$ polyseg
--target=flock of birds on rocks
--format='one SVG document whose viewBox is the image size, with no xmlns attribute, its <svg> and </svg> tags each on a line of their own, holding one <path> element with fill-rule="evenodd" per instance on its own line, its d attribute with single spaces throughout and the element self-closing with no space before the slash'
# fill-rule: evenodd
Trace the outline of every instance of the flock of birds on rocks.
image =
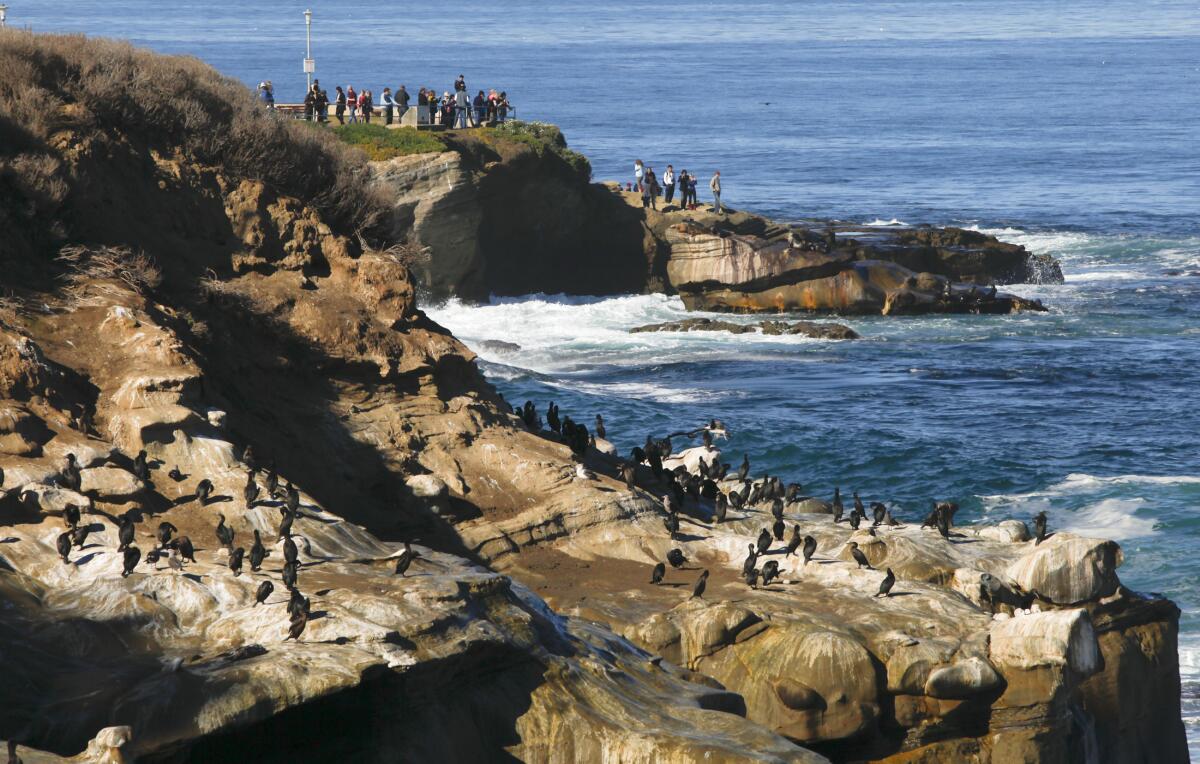
<svg viewBox="0 0 1200 764">
<path fill-rule="evenodd" d="M 662 491 L 663 524 L 672 541 L 680 535 L 680 510 L 689 498 L 699 507 L 702 499 L 712 502 L 711 522 L 715 526 L 727 521 L 728 512 L 768 502 L 774 522 L 770 528 L 763 528 L 749 548 L 741 572 L 745 582 L 751 589 L 767 586 L 781 574 L 778 560 L 757 563 L 776 543 L 783 543 L 784 558 L 799 554 L 807 566 L 819 546 L 813 535 L 801 535 L 799 524 L 794 524 L 786 541 L 785 506 L 811 497 L 801 496 L 801 483 L 784 484 L 779 477 L 766 474 L 752 479 L 749 456 L 744 454 L 741 464 L 731 475 L 731 465 L 720 463 L 718 451 L 709 462 L 699 456 L 694 473 L 684 463 L 669 469 L 663 466 L 666 459 L 682 460 L 672 452 L 672 437 L 701 438 L 705 451 L 711 450 L 715 438 L 728 439 L 729 433 L 723 422 L 715 419 L 695 430 L 673 433 L 662 439 L 647 435 L 644 445 L 632 447 L 628 459 L 618 461 L 618 472 L 629 490 L 638 489 L 638 466 L 648 466 L 656 488 Z M 876 529 L 902 526 L 886 505 L 873 501 L 868 509 L 856 491 L 852 493 L 852 506 L 847 516 L 839 486 L 835 487 L 831 503 L 834 524 L 845 522 L 855 531 L 862 529 L 871 536 L 878 536 Z M 595 416 L 595 439 L 585 426 L 560 415 L 559 407 L 553 402 L 547 407 L 546 426 L 564 440 L 580 461 L 597 438 L 607 437 L 602 415 Z M 980 597 L 994 609 L 998 604 L 1027 609 L 1038 594 L 1016 590 L 989 574 L 982 575 Z M 932 500 L 930 510 L 919 527 L 935 530 L 949 543 L 958 503 Z M 680 548 L 673 548 L 651 569 L 650 584 L 662 584 L 668 566 L 679 571 L 689 562 Z M 513 409 L 532 433 L 542 432 L 544 426 L 533 401 L 526 401 L 520 409 Z M 875 570 L 857 541 L 850 540 L 846 546 L 857 568 Z M 897 579 L 891 568 L 887 567 L 875 597 L 891 597 Z M 1036 545 L 1047 537 L 1047 514 L 1043 511 L 1033 517 Z M 711 572 L 705 568 L 694 585 L 691 598 L 702 598 Z M 580 474 L 590 476 L 579 464 Z"/>
<path fill-rule="evenodd" d="M 284 563 L 279 572 L 280 581 L 288 593 L 287 612 L 289 617 L 288 640 L 299 640 L 310 619 L 310 599 L 301 592 L 297 582 L 301 566 L 296 538 L 304 545 L 306 554 L 311 552 L 307 538 L 293 534 L 293 523 L 306 516 L 300 512 L 300 491 L 289 481 L 281 485 L 274 463 L 261 471 L 249 446 L 242 457 L 248 468 L 243 497 L 247 511 L 266 498 L 278 501 L 280 519 L 277 531 L 277 543 L 281 544 Z M 157 570 L 162 562 L 171 570 L 185 571 L 189 563 L 196 563 L 196 548 L 192 540 L 169 521 L 160 521 L 155 531 L 153 546 L 144 554 L 136 544 L 137 523 L 145 510 L 136 507 L 120 515 L 89 509 L 89 513 L 105 517 L 117 527 L 117 552 L 121 554 L 123 579 L 134 573 L 140 563 Z M 216 542 L 229 553 L 226 564 L 233 577 L 240 577 L 247 562 L 251 571 L 264 576 L 255 593 L 254 607 L 265 603 L 275 590 L 275 585 L 263 570 L 263 563 L 271 553 L 264 544 L 260 531 L 255 529 L 249 551 L 235 544 L 237 533 L 222 514 L 218 513 L 214 534 Z M 97 529 L 94 524 L 83 522 L 81 508 L 74 504 L 66 504 L 61 515 L 66 529 L 56 538 L 56 549 L 63 564 L 71 564 L 71 554 L 83 549 L 90 534 Z M 82 488 L 82 469 L 75 454 L 67 454 L 65 464 L 52 482 L 77 493 Z M 217 501 L 211 479 L 203 478 L 196 483 L 193 500 L 203 507 Z M 150 483 L 151 467 L 146 451 L 142 450 L 132 460 L 131 472 L 142 482 Z M 403 576 L 418 555 L 406 541 L 402 554 L 396 558 L 395 574 Z M 15 498 L 26 510 L 39 511 L 40 494 L 27 488 Z M 168 477 L 177 484 L 188 478 L 175 467 L 168 472 Z M 114 455 L 108 459 L 114 463 L 127 462 L 126 458 Z M 4 472 L 0 468 L 0 492 L 4 486 Z M 260 471 L 263 475 L 262 486 L 259 482 Z"/>
</svg>

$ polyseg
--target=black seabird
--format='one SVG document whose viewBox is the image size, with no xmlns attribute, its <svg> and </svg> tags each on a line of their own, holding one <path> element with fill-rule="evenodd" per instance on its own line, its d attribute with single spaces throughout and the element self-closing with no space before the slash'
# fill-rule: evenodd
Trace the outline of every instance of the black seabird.
<svg viewBox="0 0 1200 764">
<path fill-rule="evenodd" d="M 771 534 L 768 529 L 764 528 L 760 533 L 757 540 L 757 550 L 759 554 L 765 553 L 769 548 L 771 544 Z"/>
<path fill-rule="evenodd" d="M 172 481 L 177 482 L 181 482 L 185 479 L 185 475 L 179 470 L 177 464 L 168 472 L 168 476 Z"/>
<path fill-rule="evenodd" d="M 290 536 L 284 537 L 283 548 L 283 552 L 285 563 L 294 563 L 298 561 L 298 551 L 295 543 Z"/>
<path fill-rule="evenodd" d="M 864 518 L 866 517 L 865 508 L 856 490 L 853 494 L 854 511 Z"/>
<path fill-rule="evenodd" d="M 160 546 L 167 547 L 170 542 L 172 537 L 178 530 L 172 523 L 164 521 L 159 524 L 157 532 L 157 536 Z"/>
<path fill-rule="evenodd" d="M 243 494 L 247 508 L 252 508 L 259 494 L 260 490 L 256 482 L 254 472 L 249 472 Z"/>
<path fill-rule="evenodd" d="M 660 562 L 653 567 L 650 583 L 656 585 L 662 582 L 666 567 L 664 563 Z"/>
<path fill-rule="evenodd" d="M 715 500 L 714 518 L 716 523 L 721 523 L 725 521 L 727 515 L 728 505 L 728 501 L 723 493 L 717 493 Z"/>
<path fill-rule="evenodd" d="M 126 577 L 132 573 L 141 558 L 141 551 L 135 546 L 130 546 L 123 551 L 123 565 L 122 578 Z"/>
<path fill-rule="evenodd" d="M 785 557 L 789 557 L 793 555 L 800 546 L 802 542 L 799 525 L 794 525 L 785 552 Z"/>
<path fill-rule="evenodd" d="M 78 465 L 76 457 L 73 453 L 66 454 L 67 464 L 63 469 L 61 475 L 61 481 L 64 486 L 69 489 L 78 492 L 81 486 L 81 471 Z"/>
<path fill-rule="evenodd" d="M 256 591 L 255 600 L 255 607 L 264 603 L 267 598 L 274 592 L 274 586 L 272 582 L 268 580 L 264 580 L 259 586 Z"/>
<path fill-rule="evenodd" d="M 296 563 L 288 563 L 283 566 L 281 574 L 282 581 L 289 590 L 294 589 L 297 581 L 298 567 Z"/>
<path fill-rule="evenodd" d="M 744 562 L 742 572 L 745 576 L 750 570 L 754 568 L 757 562 L 758 554 L 759 554 L 754 544 L 748 544 L 748 555 Z"/>
<path fill-rule="evenodd" d="M 195 494 L 202 507 L 206 505 L 213 490 L 213 484 L 209 479 L 205 478 L 198 482 L 195 490 Z"/>
<path fill-rule="evenodd" d="M 188 536 L 180 536 L 175 542 L 175 549 L 179 554 L 181 559 L 194 563 L 196 562 L 194 555 L 194 548 Z"/>
<path fill-rule="evenodd" d="M 737 472 L 737 480 L 740 482 L 744 482 L 747 478 L 749 474 L 750 466 L 748 455 L 744 454 L 743 461 Z"/>
<path fill-rule="evenodd" d="M 780 518 L 775 520 L 772 526 L 772 533 L 776 541 L 781 541 L 783 540 L 786 527 L 782 518 Z"/>
<path fill-rule="evenodd" d="M 674 548 L 667 553 L 667 561 L 672 567 L 677 569 L 681 567 L 688 561 L 680 549 Z"/>
<path fill-rule="evenodd" d="M 291 530 L 295 517 L 293 513 L 286 511 L 284 511 L 282 516 L 277 535 L 283 538 L 289 538 L 291 535 Z"/>
<path fill-rule="evenodd" d="M 245 551 L 243 547 L 235 548 L 230 555 L 228 565 L 230 569 L 235 577 L 240 575 Z"/>
<path fill-rule="evenodd" d="M 1047 524 L 1047 516 L 1044 511 L 1040 511 L 1033 519 L 1036 538 L 1035 545 L 1039 545 L 1046 538 Z"/>
<path fill-rule="evenodd" d="M 813 536 L 809 535 L 804 537 L 803 550 L 803 556 L 804 564 L 807 565 L 817 548 L 817 541 Z"/>
<path fill-rule="evenodd" d="M 636 472 L 636 467 L 632 464 L 627 463 L 622 465 L 621 470 L 621 476 L 628 489 L 632 490 L 635 488 Z"/>
<path fill-rule="evenodd" d="M 873 569 L 869 561 L 866 556 L 860 548 L 857 542 L 852 541 L 848 544 L 852 556 L 860 569 L 864 567 L 869 569 Z"/>
<path fill-rule="evenodd" d="M 598 413 L 595 417 L 595 425 L 594 430 L 596 438 L 605 439 L 606 437 L 606 430 L 602 416 Z"/>
<path fill-rule="evenodd" d="M 745 575 L 745 581 L 749 587 L 756 590 L 759 577 L 759 570 L 756 568 L 751 568 Z"/>
<path fill-rule="evenodd" d="M 692 598 L 702 598 L 704 592 L 706 587 L 706 583 L 710 572 L 706 569 L 701 574 L 693 589 Z"/>
<path fill-rule="evenodd" d="M 306 626 L 308 619 L 307 613 L 302 613 L 299 617 L 292 619 L 290 623 L 288 635 L 284 641 L 290 639 L 298 641 Z"/>
<path fill-rule="evenodd" d="M 890 567 L 886 569 L 885 578 L 881 581 L 878 592 L 876 596 L 890 597 L 891 590 L 897 580 Z"/>
<path fill-rule="evenodd" d="M 835 490 L 832 502 L 833 516 L 834 523 L 839 523 L 842 519 L 844 510 L 839 487 L 835 487 Z"/>
<path fill-rule="evenodd" d="M 405 542 L 404 550 L 397 559 L 394 572 L 397 575 L 404 576 L 416 555 L 412 550 L 408 542 Z"/>
<path fill-rule="evenodd" d="M 872 505 L 872 511 L 874 520 L 873 527 L 877 527 L 883 523 L 886 512 L 886 507 L 881 503 L 875 501 Z"/>
<path fill-rule="evenodd" d="M 149 480 L 149 466 L 147 460 L 147 452 L 141 449 L 133 461 L 133 474 L 140 480 L 144 482 Z"/>
<path fill-rule="evenodd" d="M 257 572 L 261 567 L 262 563 L 266 556 L 266 550 L 262 543 L 259 530 L 255 529 L 253 532 L 254 538 L 254 542 L 249 553 L 249 558 L 252 572 Z"/>
<path fill-rule="evenodd" d="M 65 531 L 57 537 L 56 544 L 57 550 L 62 562 L 66 564 L 70 562 L 69 555 L 72 548 L 72 535 L 71 531 Z"/>
<path fill-rule="evenodd" d="M 118 518 L 118 535 L 119 545 L 117 551 L 123 551 L 129 547 L 134 541 L 135 537 L 135 525 L 131 519 L 125 516 Z"/>
<path fill-rule="evenodd" d="M 90 525 L 86 525 L 75 528 L 71 532 L 71 538 L 74 545 L 79 548 L 82 549 L 91 530 Z"/>
<path fill-rule="evenodd" d="M 778 562 L 774 560 L 770 560 L 764 564 L 762 571 L 762 585 L 767 586 L 778 574 Z"/>
<path fill-rule="evenodd" d="M 679 519 L 677 513 L 669 513 L 664 519 L 664 525 L 669 534 L 670 538 L 674 540 L 676 535 L 679 531 L 680 527 Z"/>
<path fill-rule="evenodd" d="M 79 508 L 73 504 L 68 504 L 64 507 L 63 514 L 64 520 L 69 527 L 73 529 L 77 527 L 81 518 L 81 513 Z"/>
<path fill-rule="evenodd" d="M 225 518 L 223 514 L 219 514 L 219 522 L 215 530 L 216 536 L 219 542 L 228 549 L 232 551 L 232 546 L 235 535 L 234 530 L 230 527 L 225 525 Z"/>
<path fill-rule="evenodd" d="M 297 589 L 291 589 L 287 606 L 287 611 L 291 620 L 303 616 L 308 616 L 310 612 L 310 600 L 306 597 Z"/>
</svg>

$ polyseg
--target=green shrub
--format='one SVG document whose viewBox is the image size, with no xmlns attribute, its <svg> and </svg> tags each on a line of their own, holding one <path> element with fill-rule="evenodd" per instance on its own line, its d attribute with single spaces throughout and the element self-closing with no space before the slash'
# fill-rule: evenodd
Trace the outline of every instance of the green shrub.
<svg viewBox="0 0 1200 764">
<path fill-rule="evenodd" d="M 422 132 L 410 127 L 390 129 L 380 125 L 358 123 L 334 127 L 333 132 L 342 141 L 363 150 L 371 161 L 384 161 L 395 157 L 415 154 L 441 152 L 446 151 L 446 145 L 432 133 Z"/>
<path fill-rule="evenodd" d="M 550 152 L 558 156 L 585 180 L 590 180 L 592 174 L 590 163 L 586 156 L 569 149 L 561 130 L 555 125 L 539 122 L 525 122 L 514 120 L 499 125 L 494 128 L 494 133 L 498 136 L 530 146 L 540 155 Z"/>
</svg>

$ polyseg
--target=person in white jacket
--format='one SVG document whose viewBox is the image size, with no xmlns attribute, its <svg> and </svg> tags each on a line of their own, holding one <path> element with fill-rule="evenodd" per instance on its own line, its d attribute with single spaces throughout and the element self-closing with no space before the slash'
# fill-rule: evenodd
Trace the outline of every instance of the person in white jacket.
<svg viewBox="0 0 1200 764">
<path fill-rule="evenodd" d="M 664 190 L 664 205 L 670 204 L 673 199 L 675 189 L 676 181 L 672 165 L 668 164 L 661 180 L 661 184 Z"/>
</svg>

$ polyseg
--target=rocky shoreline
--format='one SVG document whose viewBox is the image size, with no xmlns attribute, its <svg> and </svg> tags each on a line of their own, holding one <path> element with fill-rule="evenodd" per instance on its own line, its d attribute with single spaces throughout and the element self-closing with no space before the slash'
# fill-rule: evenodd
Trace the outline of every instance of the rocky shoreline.
<svg viewBox="0 0 1200 764">
<path fill-rule="evenodd" d="M 492 295 L 551 293 L 599 295 L 657 292 L 680 295 L 687 309 L 747 313 L 813 312 L 850 314 L 995 313 L 1045 310 L 1039 302 L 995 290 L 996 284 L 1062 282 L 1059 263 L 982 233 L 956 228 L 859 227 L 833 223 L 785 225 L 745 212 L 714 213 L 711 208 L 646 210 L 637 196 L 611 184 L 590 183 L 553 153 L 501 145 L 472 134 L 448 136 L 446 152 L 407 156 L 371 164 L 377 187 L 391 205 L 390 236 L 436 253 L 414 266 L 419 286 L 435 300 L 451 296 L 480 302 Z"/>
<path fill-rule="evenodd" d="M 880 524 L 835 522 L 833 503 L 736 466 L 742 454 L 684 440 L 638 453 L 570 425 L 606 412 L 514 413 L 476 369 L 471 351 L 417 308 L 419 256 L 389 234 L 369 239 L 360 218 L 283 176 L 267 182 L 232 158 L 179 145 L 183 123 L 133 128 L 183 116 L 154 106 L 138 77 L 164 67 L 197 103 L 246 104 L 241 117 L 213 109 L 212 136 L 246 135 L 256 107 L 240 88 L 193 60 L 160 57 L 111 42 L 0 31 L 0 54 L 30 62 L 40 87 L 55 88 L 55 119 L 0 146 L 5 215 L 15 247 L 1 253 L 0 356 L 0 620 L 0 734 L 26 762 L 419 761 L 827 762 L 1186 761 L 1176 646 L 1179 612 L 1173 603 L 1122 586 L 1118 544 L 1054 531 L 1039 543 L 1021 519 L 928 529 L 880 496 Z M 641 247 L 569 274 L 554 231 L 582 237 L 602 229 L 600 217 L 550 222 L 525 245 L 545 262 L 469 254 L 466 285 L 493 290 L 539 271 L 548 290 L 594 272 L 606 289 L 665 279 L 671 258 L 649 260 Z M 381 172 L 299 125 L 261 124 L 262 143 L 359 180 Z M 497 180 L 479 223 L 515 248 L 557 182 L 551 179 L 510 200 Z M 85 75 L 97 61 L 130 74 L 122 119 L 109 122 Z M 476 202 L 436 197 L 414 181 L 412 226 L 430 232 Z M 521 146 L 495 145 L 491 178 L 546 169 Z M 744 558 L 768 531 L 755 571 L 778 570 L 767 584 L 745 582 Z M 614 190 L 586 185 L 599 208 L 632 209 Z M 813 539 L 811 560 L 785 551 L 792 534 Z M 491 215 L 530 206 L 505 229 Z M 412 161 L 430 173 L 451 157 Z M 399 196 L 383 200 L 390 232 Z M 452 271 L 422 275 L 450 286 Z M 623 232 L 646 243 L 641 222 Z M 561 176 L 561 197 L 580 189 Z M 877 596 L 890 568 L 891 596 Z"/>
</svg>

